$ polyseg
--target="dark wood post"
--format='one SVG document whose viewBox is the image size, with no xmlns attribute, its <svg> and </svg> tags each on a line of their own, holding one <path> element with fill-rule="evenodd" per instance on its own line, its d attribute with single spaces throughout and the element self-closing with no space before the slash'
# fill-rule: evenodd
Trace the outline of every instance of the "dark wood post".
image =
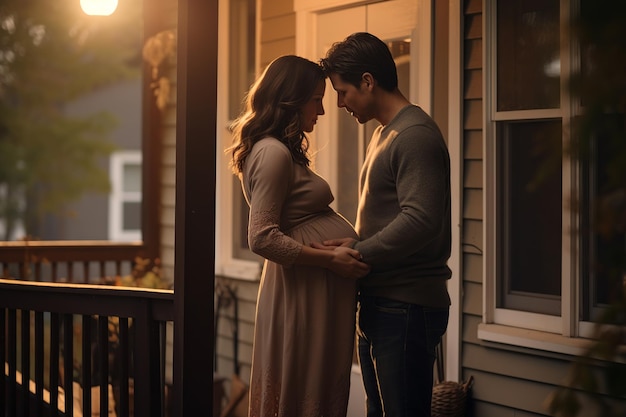
<svg viewBox="0 0 626 417">
<path fill-rule="evenodd" d="M 174 337 L 174 406 L 173 415 L 181 417 L 192 416 L 212 410 L 213 350 L 213 296 L 214 292 L 216 140 L 218 0 L 179 0 L 176 144 L 177 155 L 176 160 L 175 275 L 174 302 L 175 314 Z"/>
</svg>

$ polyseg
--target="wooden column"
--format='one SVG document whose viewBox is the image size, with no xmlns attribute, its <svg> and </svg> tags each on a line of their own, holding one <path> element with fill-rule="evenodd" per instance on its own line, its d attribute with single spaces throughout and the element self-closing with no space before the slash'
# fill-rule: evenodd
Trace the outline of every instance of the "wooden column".
<svg viewBox="0 0 626 417">
<path fill-rule="evenodd" d="M 174 406 L 173 415 L 181 417 L 194 416 L 212 409 L 213 351 L 213 297 L 214 291 L 216 142 L 218 0 L 179 0 L 176 144 L 176 197 L 175 280 L 174 373 Z"/>
</svg>

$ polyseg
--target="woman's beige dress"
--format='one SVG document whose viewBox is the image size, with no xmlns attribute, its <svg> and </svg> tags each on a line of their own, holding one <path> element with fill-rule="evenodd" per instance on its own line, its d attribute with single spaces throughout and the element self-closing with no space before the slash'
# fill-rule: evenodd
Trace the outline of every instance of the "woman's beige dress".
<svg viewBox="0 0 626 417">
<path fill-rule="evenodd" d="M 351 225 L 328 206 L 334 198 L 328 184 L 308 168 L 294 162 L 286 146 L 274 138 L 266 138 L 256 143 L 247 159 L 242 177 L 243 190 L 250 207 L 248 238 L 251 250 L 266 258 L 259 289 L 256 314 L 250 393 L 250 417 L 345 417 L 347 408 L 355 330 L 356 280 L 339 277 L 321 267 L 293 266 L 302 246 L 332 238 L 357 237 Z"/>
</svg>

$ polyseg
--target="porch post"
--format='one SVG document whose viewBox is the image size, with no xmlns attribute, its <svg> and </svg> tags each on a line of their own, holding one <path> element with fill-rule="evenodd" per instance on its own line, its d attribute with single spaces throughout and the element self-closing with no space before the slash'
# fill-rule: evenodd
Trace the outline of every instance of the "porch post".
<svg viewBox="0 0 626 417">
<path fill-rule="evenodd" d="M 212 410 L 213 352 L 213 304 L 215 264 L 215 213 L 217 70 L 218 0 L 179 0 L 177 83 L 176 156 L 175 266 L 174 306 L 175 310 L 174 331 L 174 394 L 173 415 L 181 417 L 198 415 L 199 410 L 205 416 Z"/>
</svg>

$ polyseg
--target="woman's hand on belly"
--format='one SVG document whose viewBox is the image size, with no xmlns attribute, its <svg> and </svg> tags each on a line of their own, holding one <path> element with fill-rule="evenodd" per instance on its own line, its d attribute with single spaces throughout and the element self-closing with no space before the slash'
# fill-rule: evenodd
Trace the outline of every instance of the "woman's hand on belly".
<svg viewBox="0 0 626 417">
<path fill-rule="evenodd" d="M 352 247 L 356 241 L 356 239 L 349 237 L 344 238 L 331 239 L 320 242 L 315 242 L 311 243 L 311 246 L 317 249 L 321 249 L 332 250 L 338 247 L 345 247 L 352 248 Z"/>
</svg>

